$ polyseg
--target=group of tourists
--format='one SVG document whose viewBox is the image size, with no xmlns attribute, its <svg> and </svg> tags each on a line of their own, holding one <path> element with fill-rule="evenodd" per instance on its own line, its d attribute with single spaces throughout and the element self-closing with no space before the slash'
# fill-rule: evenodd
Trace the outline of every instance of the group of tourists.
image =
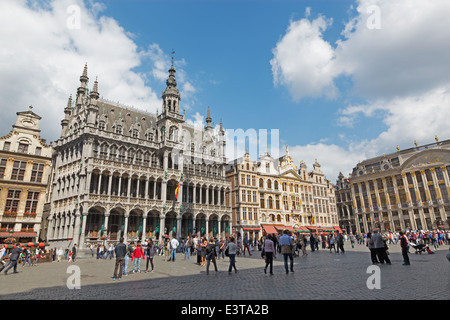
<svg viewBox="0 0 450 320">
<path fill-rule="evenodd" d="M 34 246 L 22 246 L 18 243 L 13 246 L 14 247 L 8 249 L 2 245 L 0 249 L 0 272 L 7 274 L 10 269 L 13 268 L 13 273 L 18 273 L 17 268 L 18 264 L 22 264 L 22 267 L 28 266 L 30 267 L 37 266 L 39 261 L 43 261 L 60 262 L 64 256 L 64 260 L 68 260 L 69 263 L 73 262 L 76 256 L 77 248 L 75 244 L 70 251 L 68 247 L 64 252 L 62 249 L 53 248 L 47 249 Z"/>
</svg>

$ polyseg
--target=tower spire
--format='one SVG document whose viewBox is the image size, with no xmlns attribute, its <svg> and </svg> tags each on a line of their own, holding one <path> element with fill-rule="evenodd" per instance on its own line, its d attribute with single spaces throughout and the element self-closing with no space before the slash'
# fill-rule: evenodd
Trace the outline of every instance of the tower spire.
<svg viewBox="0 0 450 320">
<path fill-rule="evenodd" d="M 211 128 L 211 125 L 212 119 L 210 115 L 210 108 L 208 107 L 207 115 L 206 120 L 206 124 L 207 124 L 206 128 Z"/>
</svg>

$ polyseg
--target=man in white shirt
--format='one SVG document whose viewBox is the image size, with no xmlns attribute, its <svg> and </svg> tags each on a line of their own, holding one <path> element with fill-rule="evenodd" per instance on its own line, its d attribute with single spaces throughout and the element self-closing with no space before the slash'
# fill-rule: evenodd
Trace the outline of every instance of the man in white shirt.
<svg viewBox="0 0 450 320">
<path fill-rule="evenodd" d="M 178 240 L 174 236 L 170 243 L 171 245 L 171 246 L 170 258 L 173 263 L 176 259 L 176 250 L 179 245 L 179 244 Z"/>
</svg>

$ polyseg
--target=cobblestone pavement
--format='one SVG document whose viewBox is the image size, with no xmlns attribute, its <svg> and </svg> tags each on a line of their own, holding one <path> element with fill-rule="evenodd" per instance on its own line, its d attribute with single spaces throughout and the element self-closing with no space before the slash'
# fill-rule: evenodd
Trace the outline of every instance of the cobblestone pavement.
<svg viewBox="0 0 450 320">
<path fill-rule="evenodd" d="M 346 252 L 339 254 L 322 249 L 317 252 L 307 251 L 308 257 L 295 257 L 294 273 L 285 274 L 282 255 L 278 255 L 274 263 L 274 276 L 263 273 L 264 262 L 258 251 L 251 256 L 236 257 L 238 273 L 228 274 L 228 258 L 218 260 L 218 273 L 214 272 L 213 266 L 210 267 L 210 274 L 206 276 L 205 267 L 197 266 L 195 255 L 184 262 L 184 254 L 178 253 L 176 262 L 167 262 L 162 255 L 154 258 L 155 269 L 154 273 L 136 273 L 123 277 L 121 281 L 113 281 L 112 277 L 115 259 L 109 260 L 98 260 L 84 253 L 75 263 L 70 264 L 66 261 L 50 263 L 42 263 L 36 267 L 18 266 L 19 274 L 13 274 L 11 269 L 7 275 L 0 273 L 0 300 L 117 300 L 243 300 L 371 300 L 375 299 L 388 300 L 450 300 L 450 263 L 445 257 L 450 252 L 448 246 L 442 246 L 433 254 L 410 254 L 411 266 L 402 266 L 402 257 L 398 245 L 391 245 L 390 252 L 391 265 L 379 265 L 378 272 L 369 271 L 367 267 L 371 267 L 370 254 L 365 246 L 357 245 L 354 249 L 346 242 Z M 80 289 L 69 289 L 67 284 L 76 285 L 71 279 L 74 274 L 67 267 L 78 266 L 81 275 Z M 375 274 L 380 274 L 380 288 L 369 289 L 367 283 L 376 283 L 371 280 Z M 145 262 L 141 262 L 141 270 L 145 270 Z"/>
</svg>

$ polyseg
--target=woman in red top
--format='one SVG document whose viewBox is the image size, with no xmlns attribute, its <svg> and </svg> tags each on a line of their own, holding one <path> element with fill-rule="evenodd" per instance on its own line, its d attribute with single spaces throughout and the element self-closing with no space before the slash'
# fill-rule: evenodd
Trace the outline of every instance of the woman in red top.
<svg viewBox="0 0 450 320">
<path fill-rule="evenodd" d="M 145 257 L 143 249 L 139 240 L 135 249 L 133 252 L 131 260 L 132 260 L 133 264 L 133 268 L 132 272 L 134 273 L 136 272 L 140 272 L 140 265 L 141 259 L 145 259 Z"/>
</svg>

